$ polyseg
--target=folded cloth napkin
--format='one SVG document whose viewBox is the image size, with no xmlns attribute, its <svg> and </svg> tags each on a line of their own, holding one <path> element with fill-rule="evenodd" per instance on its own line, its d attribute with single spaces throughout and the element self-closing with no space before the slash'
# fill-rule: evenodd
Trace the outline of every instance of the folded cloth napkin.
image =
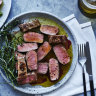
<svg viewBox="0 0 96 96">
<path fill-rule="evenodd" d="M 77 39 L 78 44 L 82 43 L 86 43 L 84 42 L 89 41 L 91 54 L 93 73 L 94 82 L 94 86 L 96 89 L 96 53 L 95 49 L 96 47 L 96 43 L 94 34 L 91 24 L 91 22 L 88 22 L 83 24 L 79 24 L 77 20 L 74 15 L 74 14 L 71 15 L 63 19 L 64 22 L 69 26 L 76 37 Z M 83 91 L 83 87 L 82 72 L 82 67 L 77 63 L 76 69 L 75 70 L 70 79 L 62 86 L 56 90 L 52 92 L 44 94 L 42 95 L 45 96 L 67 96 L 74 95 L 80 93 L 84 92 Z M 86 71 L 85 72 L 86 77 L 87 91 L 90 90 L 89 81 L 88 75 Z"/>
</svg>

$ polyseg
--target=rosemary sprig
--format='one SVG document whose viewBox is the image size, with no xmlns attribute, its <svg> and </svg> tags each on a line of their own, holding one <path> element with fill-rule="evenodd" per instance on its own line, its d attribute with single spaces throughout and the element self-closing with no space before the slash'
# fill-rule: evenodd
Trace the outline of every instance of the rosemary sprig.
<svg viewBox="0 0 96 96">
<path fill-rule="evenodd" d="M 0 43 L 2 43 L 0 47 L 0 68 L 2 68 L 3 69 L 5 73 L 7 78 L 10 80 L 14 87 L 14 84 L 17 84 L 17 79 L 16 81 L 17 75 L 15 71 L 15 66 L 16 62 L 15 58 L 14 53 L 16 50 L 17 45 L 22 43 L 23 42 L 22 35 L 21 33 L 20 36 L 15 36 L 15 35 L 11 33 L 12 29 L 19 24 L 21 23 L 17 20 L 15 21 L 11 24 L 7 26 L 4 26 L 2 30 L 0 32 L 0 37 L 1 41 L 0 39 L 1 42 Z"/>
</svg>

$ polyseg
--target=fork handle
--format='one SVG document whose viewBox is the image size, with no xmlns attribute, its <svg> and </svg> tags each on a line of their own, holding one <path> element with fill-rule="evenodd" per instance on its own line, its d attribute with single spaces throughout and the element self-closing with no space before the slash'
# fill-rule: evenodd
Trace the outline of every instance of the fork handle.
<svg viewBox="0 0 96 96">
<path fill-rule="evenodd" d="M 83 69 L 83 84 L 84 92 L 84 96 L 87 96 L 86 85 L 85 75 L 84 68 Z"/>
</svg>

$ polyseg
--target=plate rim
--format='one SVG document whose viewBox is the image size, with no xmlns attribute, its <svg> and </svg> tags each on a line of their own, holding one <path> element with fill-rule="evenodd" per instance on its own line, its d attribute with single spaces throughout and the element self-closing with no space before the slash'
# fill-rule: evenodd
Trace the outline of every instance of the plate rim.
<svg viewBox="0 0 96 96">
<path fill-rule="evenodd" d="M 67 81 L 69 80 L 75 70 L 77 64 L 78 56 L 78 45 L 77 47 L 78 43 L 77 45 L 77 40 L 73 32 L 69 26 L 68 26 L 66 22 L 65 22 L 57 16 L 49 12 L 41 11 L 27 11 L 29 12 L 24 12 L 14 17 L 5 24 L 5 26 L 11 23 L 12 21 L 21 16 L 31 13 L 33 14 L 33 13 L 37 14 L 35 13 L 41 13 L 49 15 L 51 15 L 51 16 L 56 18 L 66 26 L 71 33 L 71 34 L 73 37 L 75 41 L 76 46 L 75 44 L 76 49 L 76 53 L 77 51 L 75 58 L 76 56 L 75 60 L 76 58 L 76 61 L 74 65 L 74 69 L 73 67 L 74 71 L 73 69 L 72 72 L 71 71 L 70 76 L 67 76 L 67 78 L 63 84 L 59 84 L 59 86 L 56 86 L 58 87 L 51 89 L 53 90 L 48 90 L 45 92 L 36 92 L 38 93 L 34 92 L 29 93 L 31 92 L 28 91 L 28 92 L 20 89 L 16 86 L 14 86 L 10 83 L 7 82 L 9 81 L 6 77 L 6 75 L 5 77 L 1 70 L 0 71 L 0 72 L 2 76 L 8 84 L 15 88 L 17 90 L 28 94 L 42 94 L 50 92 L 56 90 L 60 87 L 64 85 L 66 82 Z M 66 73 L 65 77 L 67 75 Z M 69 71 L 70 71 L 70 70 L 69 69 Z M 68 73 L 69 73 L 69 72 L 68 71 Z M 60 82 L 60 81 L 59 80 L 59 82 Z"/>
</svg>

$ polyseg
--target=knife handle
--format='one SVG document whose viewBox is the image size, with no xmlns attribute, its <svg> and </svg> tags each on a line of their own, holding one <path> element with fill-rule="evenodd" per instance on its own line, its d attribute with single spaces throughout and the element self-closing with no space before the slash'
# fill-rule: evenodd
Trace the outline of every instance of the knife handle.
<svg viewBox="0 0 96 96">
<path fill-rule="evenodd" d="M 91 96 L 95 96 L 94 91 L 94 85 L 93 80 L 93 76 L 89 76 L 90 86 L 91 92 Z"/>
<path fill-rule="evenodd" d="M 84 92 L 84 96 L 87 96 L 86 85 L 85 75 L 84 68 L 83 69 L 83 84 Z"/>
</svg>

